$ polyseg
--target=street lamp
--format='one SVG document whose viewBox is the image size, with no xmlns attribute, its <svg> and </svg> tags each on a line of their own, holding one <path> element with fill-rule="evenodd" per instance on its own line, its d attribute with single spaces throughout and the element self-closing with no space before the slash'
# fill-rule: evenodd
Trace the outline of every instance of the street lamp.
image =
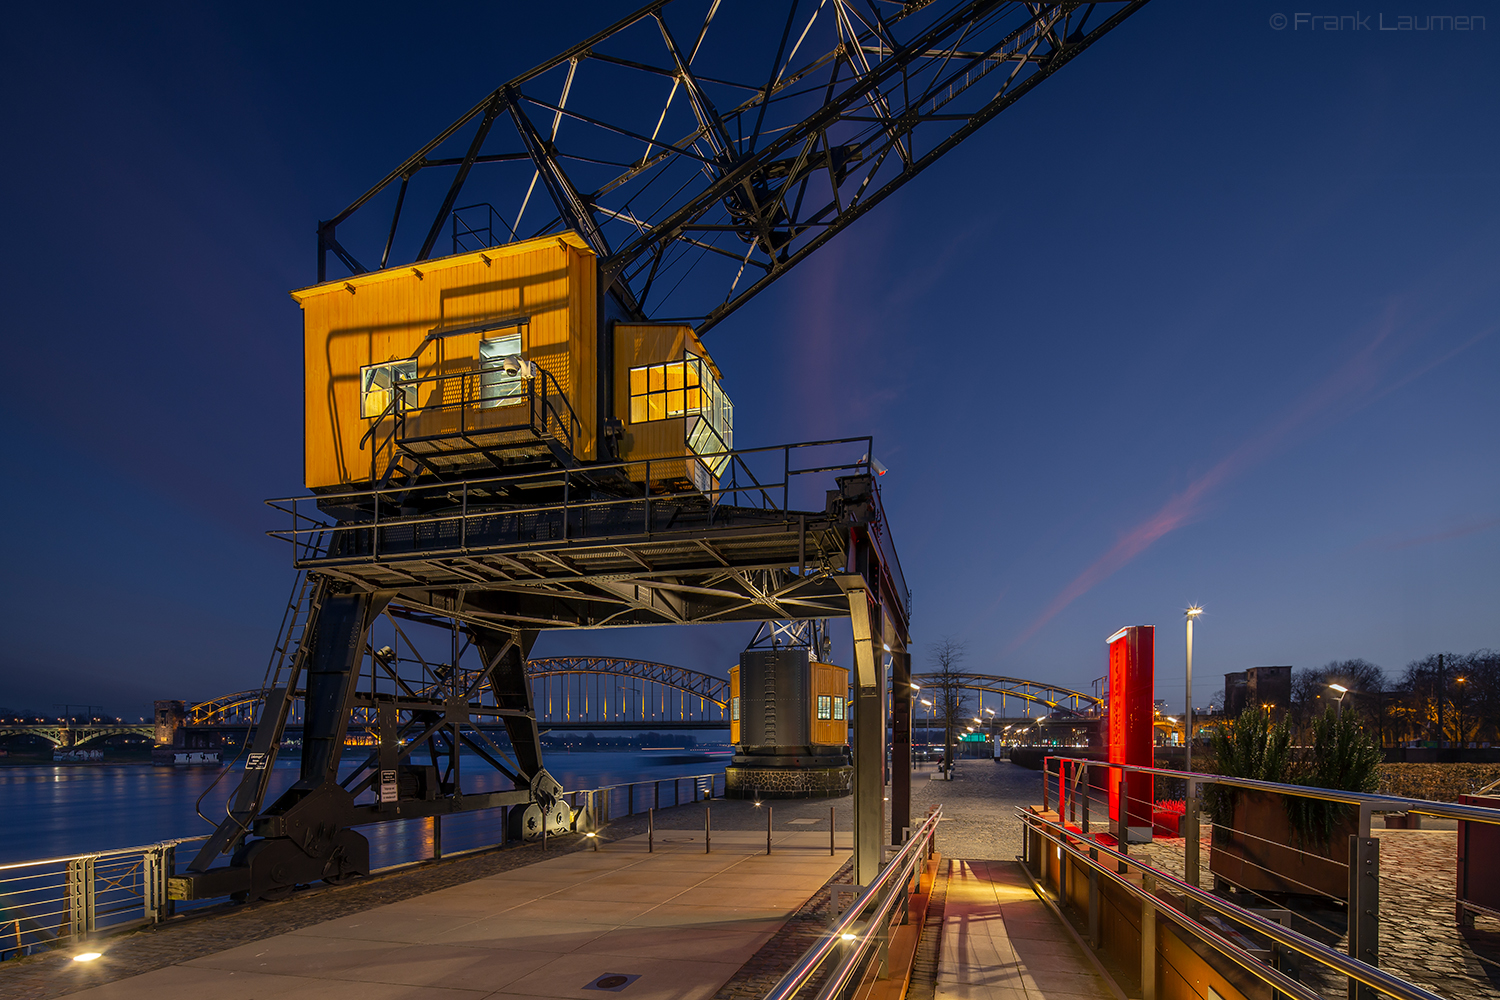
<svg viewBox="0 0 1500 1000">
<path fill-rule="evenodd" d="M 1204 612 L 1200 606 L 1192 606 L 1185 609 L 1186 631 L 1186 686 L 1185 771 L 1192 772 L 1192 746 L 1193 724 L 1192 683 L 1193 633 L 1195 619 Z"/>
<path fill-rule="evenodd" d="M 1460 687 L 1460 697 L 1457 701 L 1458 720 L 1457 741 L 1459 748 L 1463 748 L 1466 738 L 1464 723 L 1464 715 L 1463 710 L 1464 708 L 1465 698 L 1461 696 L 1465 689 Z M 1460 686 L 1466 684 L 1466 677 L 1462 676 L 1455 677 L 1455 683 Z"/>
<path fill-rule="evenodd" d="M 928 724 L 924 733 L 930 750 L 932 718 L 933 702 L 928 699 L 919 699 L 920 704 L 927 707 L 929 719 Z"/>
<path fill-rule="evenodd" d="M 1349 689 L 1342 685 L 1335 683 L 1329 683 L 1328 688 L 1339 693 L 1339 697 L 1337 702 L 1336 719 L 1341 720 L 1342 706 L 1345 696 L 1349 693 Z"/>
</svg>

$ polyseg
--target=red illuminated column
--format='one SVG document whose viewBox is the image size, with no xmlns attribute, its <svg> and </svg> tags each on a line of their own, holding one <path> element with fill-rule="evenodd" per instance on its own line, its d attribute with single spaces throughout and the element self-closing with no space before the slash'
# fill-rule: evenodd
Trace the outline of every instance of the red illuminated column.
<svg viewBox="0 0 1500 1000">
<path fill-rule="evenodd" d="M 1154 625 L 1125 627 L 1109 638 L 1109 671 L 1108 758 L 1110 763 L 1151 767 L 1153 762 L 1154 660 Z M 1127 826 L 1150 828 L 1152 824 L 1153 800 L 1152 778 L 1148 775 L 1132 774 L 1129 780 L 1129 808 Z M 1109 777 L 1109 805 L 1111 820 L 1119 820 L 1119 771 L 1111 770 Z"/>
</svg>

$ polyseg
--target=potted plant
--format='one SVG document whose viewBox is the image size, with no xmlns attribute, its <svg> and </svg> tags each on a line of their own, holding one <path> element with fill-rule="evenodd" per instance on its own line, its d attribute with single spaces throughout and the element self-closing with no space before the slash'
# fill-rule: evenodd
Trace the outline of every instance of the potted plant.
<svg viewBox="0 0 1500 1000">
<path fill-rule="evenodd" d="M 1351 806 L 1320 799 L 1215 785 L 1208 788 L 1207 807 L 1214 826 L 1210 870 L 1228 881 L 1251 891 L 1324 895 L 1346 900 L 1348 893 L 1348 838 L 1356 833 L 1357 813 Z M 1348 791 L 1373 791 L 1377 785 L 1380 751 L 1352 715 L 1341 719 L 1331 710 L 1314 725 L 1313 745 L 1300 754 L 1293 747 L 1286 723 L 1274 723 L 1260 709 L 1248 709 L 1231 725 L 1213 734 L 1217 774 Z"/>
</svg>

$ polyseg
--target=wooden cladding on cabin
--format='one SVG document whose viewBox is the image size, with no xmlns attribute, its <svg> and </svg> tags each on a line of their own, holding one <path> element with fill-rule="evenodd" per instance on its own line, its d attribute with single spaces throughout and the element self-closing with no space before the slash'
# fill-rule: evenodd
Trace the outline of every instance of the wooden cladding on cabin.
<svg viewBox="0 0 1500 1000">
<path fill-rule="evenodd" d="M 457 421 L 456 408 L 473 405 L 465 420 L 499 425 L 514 417 L 506 407 L 476 393 L 483 339 L 520 334 L 523 356 L 549 373 L 579 421 L 573 452 L 581 460 L 595 459 L 597 344 L 597 268 L 594 256 L 578 237 L 567 233 L 364 275 L 293 292 L 304 312 L 305 434 L 305 484 L 312 489 L 364 484 L 382 472 L 386 455 L 372 457 L 372 448 L 388 437 L 383 428 L 360 446 L 375 419 L 361 416 L 361 368 L 416 356 L 417 406 L 425 409 L 421 420 L 439 430 Z"/>
</svg>

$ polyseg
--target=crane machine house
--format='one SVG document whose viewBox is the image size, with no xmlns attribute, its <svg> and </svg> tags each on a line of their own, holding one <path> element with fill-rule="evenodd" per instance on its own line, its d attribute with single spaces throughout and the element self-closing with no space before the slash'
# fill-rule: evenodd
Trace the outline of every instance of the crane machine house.
<svg viewBox="0 0 1500 1000">
<path fill-rule="evenodd" d="M 317 494 L 408 476 L 462 477 L 597 462 L 621 462 L 624 476 L 657 489 L 713 490 L 733 445 L 733 405 L 720 384 L 721 373 L 689 324 L 628 322 L 610 296 L 600 296 L 597 258 L 580 237 L 567 233 L 350 277 L 293 292 L 304 316 L 305 410 L 305 484 Z"/>
</svg>

